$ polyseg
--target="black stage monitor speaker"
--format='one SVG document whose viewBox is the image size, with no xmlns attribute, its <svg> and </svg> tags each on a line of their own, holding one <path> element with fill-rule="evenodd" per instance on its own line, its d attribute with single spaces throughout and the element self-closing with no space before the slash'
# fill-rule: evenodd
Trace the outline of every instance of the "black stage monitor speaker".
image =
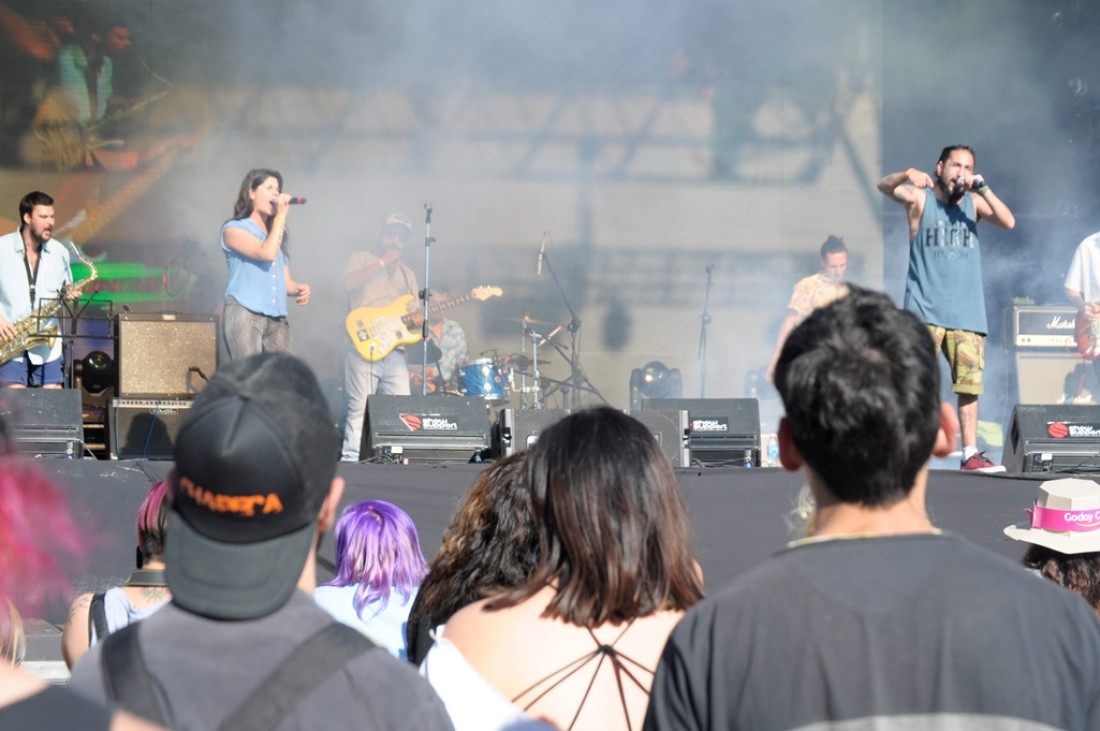
<svg viewBox="0 0 1100 731">
<path fill-rule="evenodd" d="M 174 442 L 181 423 L 192 403 L 191 399 L 145 399 L 113 398 L 110 402 L 107 421 L 109 450 L 112 459 L 134 459 L 169 460 L 174 458 L 173 452 Z"/>
<path fill-rule="evenodd" d="M 662 410 L 649 409 L 629 411 L 628 413 L 649 428 L 660 445 L 663 452 L 675 468 L 689 468 L 691 463 L 689 412 L 684 409 L 677 410 L 673 409 Z"/>
<path fill-rule="evenodd" d="M 489 422 L 484 399 L 441 395 L 375 395 L 369 396 L 359 459 L 393 463 L 404 462 L 432 463 L 447 462 L 469 462 L 489 449 Z"/>
<path fill-rule="evenodd" d="M 755 466 L 760 464 L 760 427 L 759 404 L 757 399 L 746 398 L 742 399 L 642 399 L 642 410 L 687 410 L 689 422 L 689 439 L 692 462 L 708 466 Z"/>
<path fill-rule="evenodd" d="M 29 455 L 71 458 L 82 458 L 84 449 L 83 417 L 81 391 L 73 389 L 35 389 L 5 389 L 0 399 L 0 412 L 11 430 L 11 440 L 16 451 Z"/>
<path fill-rule="evenodd" d="M 124 313 L 116 316 L 118 393 L 121 397 L 133 399 L 162 398 L 192 398 L 205 384 L 205 379 L 212 376 L 218 365 L 218 322 L 216 316 L 167 313 Z"/>
<path fill-rule="evenodd" d="M 536 440 L 540 432 L 570 414 L 570 409 L 531 409 L 519 410 L 510 408 L 499 411 L 497 422 L 493 426 L 493 446 L 492 453 L 494 457 L 507 457 L 517 452 L 527 450 Z"/>
<path fill-rule="evenodd" d="M 1021 473 L 1037 472 L 1075 474 L 1080 473 L 1100 473 L 1100 405 L 1016 405 L 1006 432 L 1003 463 L 1008 472 Z"/>
</svg>

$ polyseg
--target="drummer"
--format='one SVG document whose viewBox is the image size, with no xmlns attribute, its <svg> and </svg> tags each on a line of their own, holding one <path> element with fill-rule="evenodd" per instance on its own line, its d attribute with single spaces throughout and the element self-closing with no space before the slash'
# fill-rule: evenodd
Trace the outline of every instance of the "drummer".
<svg viewBox="0 0 1100 731">
<path fill-rule="evenodd" d="M 427 349 L 429 361 L 427 370 L 428 380 L 427 393 L 447 392 L 456 393 L 455 376 L 456 368 L 465 362 L 467 355 L 467 343 L 466 336 L 461 326 L 454 320 L 443 317 L 441 308 L 432 314 L 431 309 L 436 308 L 450 298 L 450 286 L 444 282 L 436 280 L 431 288 L 431 297 L 429 305 L 428 330 L 429 346 L 436 345 Z M 423 373 L 422 367 L 419 363 L 415 365 L 409 364 L 410 382 L 413 393 L 422 393 Z"/>
</svg>

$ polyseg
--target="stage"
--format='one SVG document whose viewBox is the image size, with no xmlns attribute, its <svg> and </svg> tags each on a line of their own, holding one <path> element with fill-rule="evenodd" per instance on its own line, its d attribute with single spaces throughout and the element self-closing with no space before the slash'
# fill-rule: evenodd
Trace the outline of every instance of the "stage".
<svg viewBox="0 0 1100 731">
<path fill-rule="evenodd" d="M 704 572 L 707 589 L 714 592 L 785 544 L 792 536 L 787 520 L 802 482 L 801 475 L 776 469 L 702 468 L 676 470 L 692 522 L 695 555 Z M 152 482 L 162 479 L 171 467 L 170 461 L 121 460 L 117 461 L 45 459 L 38 462 L 52 478 L 66 487 L 77 519 L 96 536 L 84 576 L 76 582 L 79 590 L 90 590 L 122 583 L 134 566 L 136 510 Z M 928 508 L 935 524 L 946 531 L 956 533 L 1016 561 L 1024 552 L 1022 545 L 1006 538 L 1001 531 L 1009 523 L 1023 521 L 1036 493 L 1036 478 L 1017 475 L 988 475 L 933 469 L 928 492 Z M 484 464 L 445 463 L 400 465 L 340 464 L 337 471 L 347 484 L 341 506 L 364 499 L 385 499 L 403 508 L 416 522 L 424 555 L 430 561 L 440 546 L 442 533 L 462 496 Z M 322 543 L 321 556 L 331 562 L 333 545 L 330 534 Z M 50 613 L 49 620 L 61 622 L 65 615 Z M 330 572 L 321 566 L 321 581 L 331 577 Z"/>
</svg>

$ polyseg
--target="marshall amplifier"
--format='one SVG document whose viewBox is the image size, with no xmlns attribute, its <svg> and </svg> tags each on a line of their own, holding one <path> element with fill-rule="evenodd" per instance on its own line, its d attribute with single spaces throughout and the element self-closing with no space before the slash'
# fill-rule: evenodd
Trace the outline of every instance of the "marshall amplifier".
<svg viewBox="0 0 1100 731">
<path fill-rule="evenodd" d="M 1015 351 L 1011 361 L 1014 367 L 1017 404 L 1092 404 L 1096 395 L 1097 386 L 1091 366 L 1077 353 L 1075 341 L 1075 308 L 1066 306 L 1015 305 L 1008 310 L 1012 325 L 1012 340 Z"/>
<path fill-rule="evenodd" d="M 1038 472 L 1071 474 L 1078 473 L 1095 473 L 1100 471 L 1100 405 L 1016 405 L 1006 432 L 1003 463 L 1008 472 L 1023 473 Z"/>
<path fill-rule="evenodd" d="M 684 410 L 688 412 L 688 434 L 691 462 L 709 466 L 756 466 L 760 464 L 760 428 L 759 405 L 757 399 L 642 399 L 642 410 Z"/>
<path fill-rule="evenodd" d="M 387 463 L 419 463 L 470 462 L 489 450 L 489 421 L 484 399 L 437 395 L 374 395 L 369 397 L 359 459 Z"/>
<path fill-rule="evenodd" d="M 1062 350 L 1069 349 L 1075 352 L 1075 319 L 1077 311 L 1074 307 L 1062 306 L 1017 305 L 1012 307 L 1013 341 L 1017 349 L 1053 349 Z"/>
</svg>

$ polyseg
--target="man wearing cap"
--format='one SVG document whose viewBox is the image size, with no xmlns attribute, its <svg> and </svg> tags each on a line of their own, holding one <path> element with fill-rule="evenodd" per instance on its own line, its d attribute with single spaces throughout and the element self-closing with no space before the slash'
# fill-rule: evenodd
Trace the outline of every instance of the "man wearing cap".
<svg viewBox="0 0 1100 731">
<path fill-rule="evenodd" d="M 387 307 L 406 294 L 415 298 L 409 303 L 409 312 L 416 312 L 418 289 L 416 275 L 402 260 L 404 247 L 412 232 L 411 220 L 403 213 L 395 212 L 388 216 L 383 226 L 377 247 L 353 253 L 345 265 L 344 286 L 349 298 L 349 309 Z M 380 359 L 369 361 L 350 348 L 345 358 L 346 419 L 341 459 L 345 461 L 358 461 L 367 399 L 372 394 L 408 395 L 411 391 L 405 348 L 399 347 Z M 423 324 L 420 318 L 415 325 Z"/>
<path fill-rule="evenodd" d="M 774 378 L 786 411 L 778 430 L 779 458 L 785 469 L 803 472 L 815 504 L 807 534 L 688 611 L 668 640 L 654 678 L 645 729 L 810 729 L 931 728 L 1100 729 L 1100 624 L 1082 599 L 1034 577 L 1010 561 L 935 528 L 925 509 L 930 457 L 950 454 L 959 426 L 951 406 L 940 403 L 939 368 L 930 333 L 917 316 L 894 306 L 887 296 L 850 285 L 850 294 L 814 312 L 788 336 Z"/>
<path fill-rule="evenodd" d="M 289 355 L 269 353 L 234 362 L 219 370 L 199 395 L 180 427 L 174 450 L 175 468 L 169 479 L 173 496 L 165 547 L 166 577 L 173 601 L 153 617 L 115 633 L 97 645 L 73 668 L 71 687 L 93 698 L 108 698 L 139 714 L 178 729 L 240 728 L 244 720 L 269 719 L 266 728 L 447 729 L 451 726 L 441 702 L 411 667 L 333 626 L 331 618 L 314 604 L 316 546 L 322 533 L 332 524 L 344 483 L 335 473 L 340 439 L 315 377 L 303 362 Z"/>
</svg>

